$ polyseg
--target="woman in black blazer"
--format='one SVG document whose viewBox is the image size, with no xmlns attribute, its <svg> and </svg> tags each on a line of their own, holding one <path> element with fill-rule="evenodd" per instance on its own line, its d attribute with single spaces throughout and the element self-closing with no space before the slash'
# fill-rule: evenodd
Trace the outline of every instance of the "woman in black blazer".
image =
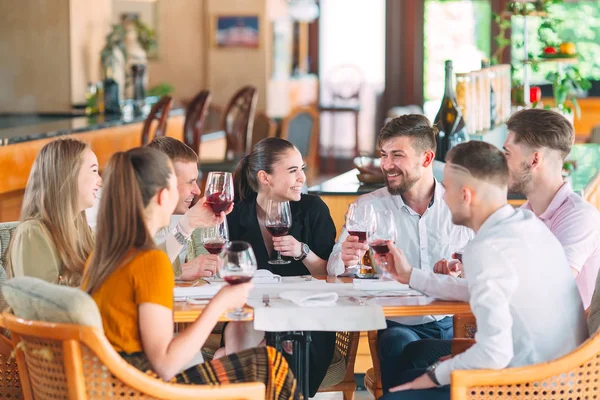
<svg viewBox="0 0 600 400">
<path fill-rule="evenodd" d="M 256 256 L 259 269 L 267 269 L 275 274 L 283 276 L 316 275 L 326 275 L 327 261 L 335 243 L 336 230 L 328 208 L 318 196 L 301 194 L 301 190 L 305 182 L 304 163 L 300 152 L 288 141 L 277 138 L 267 138 L 256 144 L 251 153 L 241 161 L 234 175 L 237 199 L 232 212 L 227 216 L 230 239 L 247 241 L 251 244 Z M 312 332 L 312 338 L 309 365 L 309 390 L 311 397 L 315 394 L 325 375 L 333 356 L 335 345 L 335 332 Z M 289 201 L 292 215 L 292 225 L 287 236 L 272 237 L 265 227 L 265 217 L 267 204 L 270 199 L 278 201 Z M 225 330 L 225 338 L 227 342 L 227 354 L 238 349 L 257 346 L 264 338 L 264 332 L 254 331 L 250 323 L 230 323 Z M 275 258 L 275 251 L 280 251 L 283 258 L 291 261 L 288 265 L 270 265 L 267 260 Z M 230 350 L 229 343 L 233 341 L 235 343 Z"/>
</svg>

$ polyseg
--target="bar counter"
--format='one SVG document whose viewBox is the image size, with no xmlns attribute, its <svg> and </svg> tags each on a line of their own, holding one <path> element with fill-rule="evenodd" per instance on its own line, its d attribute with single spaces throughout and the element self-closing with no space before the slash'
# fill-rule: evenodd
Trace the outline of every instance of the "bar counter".
<svg viewBox="0 0 600 400">
<path fill-rule="evenodd" d="M 328 206 L 339 235 L 344 224 L 345 214 L 349 205 L 356 200 L 359 196 L 381 188 L 385 184 L 363 184 L 357 179 L 358 170 L 354 169 L 307 189 L 309 194 L 319 195 Z M 574 191 L 578 192 L 589 202 L 600 210 L 600 144 L 575 144 L 567 159 L 576 162 L 576 168 L 567 179 L 571 181 Z M 435 160 L 433 168 L 435 178 L 442 182 L 443 174 L 443 163 Z M 509 194 L 508 201 L 514 206 L 521 206 L 526 201 L 523 196 Z"/>
</svg>

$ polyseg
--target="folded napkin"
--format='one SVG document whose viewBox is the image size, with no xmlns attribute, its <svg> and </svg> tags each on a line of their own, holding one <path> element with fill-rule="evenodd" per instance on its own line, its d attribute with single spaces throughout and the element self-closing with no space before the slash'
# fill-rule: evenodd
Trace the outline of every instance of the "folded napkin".
<svg viewBox="0 0 600 400">
<path fill-rule="evenodd" d="M 302 307 L 323 307 L 334 306 L 338 299 L 338 294 L 334 292 L 297 291 L 289 291 L 287 292 L 281 292 L 279 296 L 283 299 L 290 301 L 295 304 Z"/>
<path fill-rule="evenodd" d="M 413 291 L 409 286 L 410 285 L 402 284 L 394 280 L 382 279 L 353 279 L 353 288 L 368 291 L 372 290 L 377 291 Z"/>
<path fill-rule="evenodd" d="M 189 297 L 194 298 L 212 298 L 224 285 L 220 283 L 212 283 L 198 286 L 184 287 L 174 287 L 174 295 L 175 301 L 185 301 L 185 299 Z"/>
<path fill-rule="evenodd" d="M 279 275 L 274 274 L 270 271 L 266 270 L 257 270 L 254 275 L 252 281 L 253 283 L 258 284 L 267 284 L 278 283 L 282 281 L 282 277 Z"/>
</svg>

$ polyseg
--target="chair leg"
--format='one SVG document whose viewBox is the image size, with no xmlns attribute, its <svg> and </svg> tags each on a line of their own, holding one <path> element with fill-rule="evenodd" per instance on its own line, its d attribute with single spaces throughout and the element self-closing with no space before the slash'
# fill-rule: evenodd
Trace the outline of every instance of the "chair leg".
<svg viewBox="0 0 600 400">
<path fill-rule="evenodd" d="M 354 400 L 354 396 L 355 392 L 353 391 L 344 391 L 343 394 L 343 399 L 346 400 Z"/>
</svg>

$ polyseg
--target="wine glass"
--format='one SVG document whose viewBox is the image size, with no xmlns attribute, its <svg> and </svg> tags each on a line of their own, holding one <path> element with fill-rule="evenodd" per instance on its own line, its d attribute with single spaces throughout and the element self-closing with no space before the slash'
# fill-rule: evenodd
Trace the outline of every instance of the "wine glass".
<svg viewBox="0 0 600 400">
<path fill-rule="evenodd" d="M 202 243 L 204 247 L 209 253 L 214 255 L 219 254 L 225 245 L 229 240 L 229 235 L 227 223 L 227 219 L 224 219 L 222 223 L 216 225 L 208 228 L 204 228 L 200 229 L 200 235 Z"/>
<path fill-rule="evenodd" d="M 227 172 L 209 172 L 205 189 L 206 202 L 212 209 L 215 214 L 219 215 L 222 211 L 226 211 L 233 202 L 234 196 L 234 187 L 231 173 Z"/>
<path fill-rule="evenodd" d="M 287 235 L 292 223 L 290 205 L 288 201 L 279 202 L 274 200 L 269 200 L 267 206 L 265 222 L 265 227 L 273 237 L 279 237 Z M 290 260 L 282 260 L 280 252 L 277 252 L 277 258 L 274 260 L 269 260 L 267 263 L 277 265 L 289 264 Z"/>
<path fill-rule="evenodd" d="M 397 234 L 395 220 L 390 210 L 380 210 L 373 214 L 372 223 L 368 233 L 368 243 L 372 250 L 378 255 L 386 255 L 389 251 L 387 241 L 395 242 Z M 387 262 L 384 261 L 381 266 L 384 270 L 387 266 Z"/>
<path fill-rule="evenodd" d="M 235 285 L 249 282 L 252 278 L 257 268 L 257 263 L 255 255 L 250 244 L 243 241 L 230 241 L 225 245 L 223 249 L 219 254 L 219 272 L 221 277 L 230 285 Z M 226 314 L 226 317 L 233 321 L 247 320 L 252 314 L 243 310 L 243 308 L 237 308 Z"/>
<path fill-rule="evenodd" d="M 358 237 L 359 243 L 365 243 L 367 239 L 367 233 L 370 227 L 373 210 L 371 204 L 360 203 L 351 203 L 349 206 L 346 216 L 346 229 L 349 235 Z M 362 275 L 367 275 L 372 274 L 372 266 L 364 265 L 360 260 L 358 265 L 360 269 L 359 273 Z"/>
</svg>

